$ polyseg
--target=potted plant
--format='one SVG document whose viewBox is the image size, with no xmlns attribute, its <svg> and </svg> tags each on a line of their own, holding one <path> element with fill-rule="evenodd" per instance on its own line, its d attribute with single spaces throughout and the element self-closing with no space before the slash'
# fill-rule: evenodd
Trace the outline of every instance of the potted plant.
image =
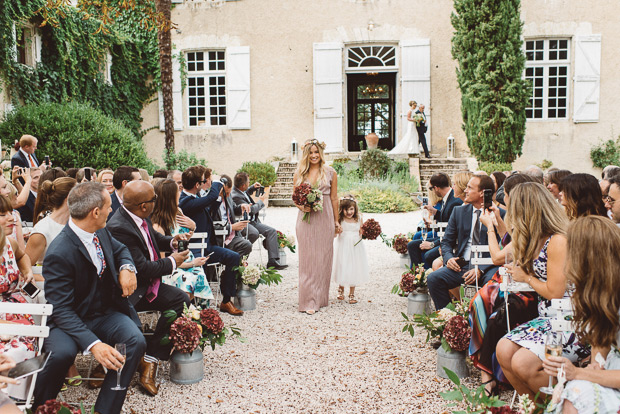
<svg viewBox="0 0 620 414">
<path fill-rule="evenodd" d="M 287 235 L 277 230 L 277 234 L 279 249 L 280 265 L 287 265 L 286 252 L 286 247 L 293 253 L 295 253 L 296 247 L 295 243 L 296 241 L 294 235 Z"/>
<path fill-rule="evenodd" d="M 238 286 L 236 300 L 236 306 L 240 309 L 244 311 L 252 310 L 256 309 L 256 290 L 260 284 L 270 285 L 273 284 L 279 284 L 283 278 L 273 267 L 267 268 L 261 265 L 250 265 L 247 261 L 247 256 L 244 256 L 240 265 L 233 270 L 237 270 L 237 282 Z"/>
<path fill-rule="evenodd" d="M 398 234 L 393 237 L 392 242 L 392 247 L 400 256 L 400 264 L 408 268 L 411 266 L 410 259 L 407 248 L 407 246 L 410 240 L 405 234 Z"/>
<path fill-rule="evenodd" d="M 429 311 L 430 307 L 430 297 L 428 294 L 427 277 L 433 270 L 426 270 L 423 264 L 419 264 L 415 268 L 411 269 L 408 268 L 401 276 L 401 280 L 398 286 L 404 292 L 408 294 L 408 309 L 407 314 L 412 315 L 423 314 Z"/>
<path fill-rule="evenodd" d="M 73 407 L 64 402 L 54 399 L 50 399 L 43 404 L 38 407 L 36 411 L 33 411 L 27 408 L 26 412 L 32 414 L 81 414 L 94 413 L 94 404 L 89 411 L 80 402 L 80 408 Z"/>
<path fill-rule="evenodd" d="M 378 145 L 379 138 L 377 134 L 373 132 L 371 132 L 365 136 L 366 143 L 368 149 L 375 149 L 379 146 Z"/>
</svg>

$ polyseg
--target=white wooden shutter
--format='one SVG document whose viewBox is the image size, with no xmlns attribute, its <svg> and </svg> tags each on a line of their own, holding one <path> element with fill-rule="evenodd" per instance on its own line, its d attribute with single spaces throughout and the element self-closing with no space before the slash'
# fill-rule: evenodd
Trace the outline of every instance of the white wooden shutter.
<svg viewBox="0 0 620 414">
<path fill-rule="evenodd" d="M 172 87 L 174 122 L 174 131 L 183 130 L 183 94 L 181 81 L 180 64 L 178 60 L 173 55 L 172 60 L 172 73 L 173 83 Z M 158 92 L 159 110 L 159 123 L 160 131 L 165 131 L 165 122 L 163 112 L 163 97 L 161 91 Z"/>
<path fill-rule="evenodd" d="M 39 64 L 41 61 L 42 41 L 42 37 L 40 31 L 37 29 L 33 29 L 34 37 L 34 56 L 35 66 Z"/>
<path fill-rule="evenodd" d="M 230 47 L 226 49 L 226 72 L 227 94 L 227 102 L 226 106 L 227 114 L 227 124 L 230 129 L 251 129 L 250 94 L 250 50 L 248 46 L 241 46 L 239 47 Z"/>
<path fill-rule="evenodd" d="M 431 142 L 430 138 L 432 125 L 430 113 L 431 104 L 430 99 L 430 39 L 418 39 L 410 41 L 401 41 L 400 45 L 401 55 L 401 89 L 402 93 L 401 100 L 401 123 L 402 127 L 400 136 L 404 135 L 408 128 L 407 113 L 410 109 L 409 102 L 415 100 L 418 104 L 424 104 L 428 130 L 425 135 L 429 152 L 431 148 Z M 418 149 L 416 146 L 416 153 Z"/>
<path fill-rule="evenodd" d="M 179 4 L 179 3 L 181 4 L 185 1 L 183 0 L 171 0 L 171 3 L 175 4 L 175 3 Z"/>
<path fill-rule="evenodd" d="M 314 138 L 326 142 L 326 152 L 343 152 L 343 57 L 342 52 L 344 46 L 340 43 L 313 43 L 314 107 Z"/>
<path fill-rule="evenodd" d="M 575 38 L 575 48 L 574 93 L 573 120 L 575 123 L 584 122 L 598 122 L 599 118 L 600 88 L 601 44 L 601 35 L 577 36 Z"/>
</svg>

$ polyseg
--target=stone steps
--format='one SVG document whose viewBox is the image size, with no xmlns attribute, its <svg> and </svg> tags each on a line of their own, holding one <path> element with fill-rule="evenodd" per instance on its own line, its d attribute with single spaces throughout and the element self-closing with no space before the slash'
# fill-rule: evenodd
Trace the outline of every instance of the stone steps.
<svg viewBox="0 0 620 414">
<path fill-rule="evenodd" d="M 426 192 L 426 183 L 430 180 L 431 176 L 439 172 L 444 172 L 451 176 L 459 172 L 468 172 L 467 159 L 455 159 L 439 158 L 425 159 L 421 158 L 419 166 L 420 178 L 420 182 L 423 192 Z"/>
<path fill-rule="evenodd" d="M 294 204 L 291 199 L 293 191 L 293 177 L 297 167 L 297 163 L 284 162 L 280 162 L 278 166 L 276 182 L 271 187 L 269 195 L 269 204 L 276 206 L 293 206 Z"/>
</svg>

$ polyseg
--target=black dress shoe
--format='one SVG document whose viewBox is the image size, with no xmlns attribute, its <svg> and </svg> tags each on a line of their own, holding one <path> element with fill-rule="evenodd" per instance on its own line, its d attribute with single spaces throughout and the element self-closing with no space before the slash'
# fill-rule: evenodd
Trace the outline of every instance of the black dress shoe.
<svg viewBox="0 0 620 414">
<path fill-rule="evenodd" d="M 287 265 L 282 265 L 277 262 L 273 261 L 269 261 L 266 267 L 269 268 L 274 268 L 277 270 L 282 270 L 287 268 L 289 266 Z"/>
</svg>

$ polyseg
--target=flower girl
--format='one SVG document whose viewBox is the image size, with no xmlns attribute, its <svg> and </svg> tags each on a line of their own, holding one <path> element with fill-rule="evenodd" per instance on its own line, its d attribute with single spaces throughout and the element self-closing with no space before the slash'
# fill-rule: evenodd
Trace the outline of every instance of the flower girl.
<svg viewBox="0 0 620 414">
<path fill-rule="evenodd" d="M 332 278 L 339 286 L 337 300 L 344 300 L 344 286 L 349 286 L 349 303 L 353 304 L 357 303 L 354 293 L 355 287 L 369 280 L 366 252 L 361 237 L 361 231 L 362 219 L 356 202 L 353 196 L 348 195 L 340 199 L 338 221 L 341 225 L 343 230 L 336 238 L 334 242 L 334 254 L 332 272 Z"/>
</svg>

